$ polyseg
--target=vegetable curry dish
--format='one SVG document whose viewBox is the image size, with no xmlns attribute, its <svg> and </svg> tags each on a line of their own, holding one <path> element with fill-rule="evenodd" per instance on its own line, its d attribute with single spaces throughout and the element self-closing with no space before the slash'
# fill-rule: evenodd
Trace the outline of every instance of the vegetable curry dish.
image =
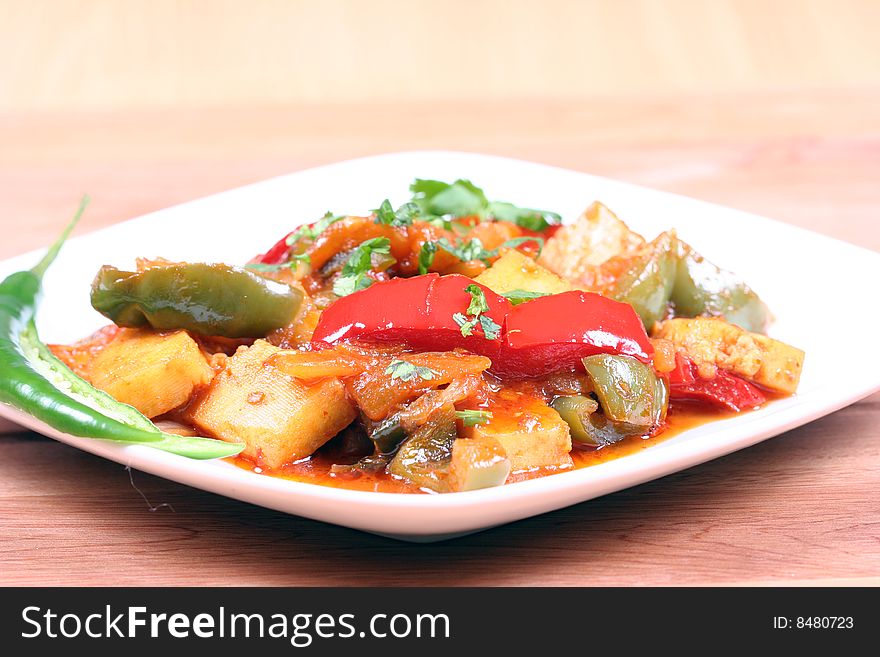
<svg viewBox="0 0 880 657">
<path fill-rule="evenodd" d="M 805 353 L 765 335 L 771 315 L 759 296 L 735 275 L 710 263 L 672 229 L 648 241 L 597 201 L 566 226 L 556 213 L 489 200 L 481 189 L 469 181 L 417 180 L 411 185 L 412 199 L 396 209 L 387 199 L 367 216 L 327 215 L 292 232 L 245 265 L 140 259 L 129 271 L 103 265 L 92 283 L 91 305 L 113 323 L 74 345 L 52 345 L 46 355 L 69 366 L 69 376 L 152 423 L 153 432 L 172 445 L 175 438 L 228 443 L 239 464 L 270 475 L 310 474 L 309 481 L 365 489 L 444 493 L 479 489 L 564 471 L 592 462 L 591 456 L 673 432 L 676 418 L 696 413 L 709 418 L 750 411 L 776 397 L 795 394 Z"/>
</svg>

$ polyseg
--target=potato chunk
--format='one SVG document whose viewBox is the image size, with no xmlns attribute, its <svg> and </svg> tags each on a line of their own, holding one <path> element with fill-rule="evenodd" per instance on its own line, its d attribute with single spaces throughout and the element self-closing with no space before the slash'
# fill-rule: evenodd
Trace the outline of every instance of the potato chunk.
<svg viewBox="0 0 880 657">
<path fill-rule="evenodd" d="M 558 413 L 550 407 L 533 391 L 526 388 L 511 387 L 503 389 L 490 398 L 488 409 L 493 413 L 493 417 L 488 423 L 475 426 L 472 433 L 473 439 L 487 441 L 498 441 L 510 462 L 511 470 L 515 472 L 544 467 L 568 468 L 574 465 L 570 456 L 572 444 L 568 426 Z"/>
<path fill-rule="evenodd" d="M 714 378 L 716 368 L 723 369 L 774 391 L 790 394 L 795 392 L 800 378 L 805 354 L 801 350 L 763 335 L 749 332 L 720 318 L 701 318 L 692 319 L 676 318 L 657 324 L 652 337 L 669 340 L 695 362 L 702 378 Z"/>
<path fill-rule="evenodd" d="M 194 340 L 184 331 L 169 333 L 158 333 L 148 330 L 122 329 L 112 342 L 97 354 L 89 369 L 90 382 L 96 387 L 106 392 L 119 401 L 133 406 L 146 416 L 151 418 L 161 415 L 182 405 L 188 401 L 196 387 L 210 382 L 214 373 Z"/>
<path fill-rule="evenodd" d="M 265 363 L 268 359 L 281 350 L 259 339 L 253 346 L 240 348 L 227 362 L 226 369 L 215 378 L 209 390 L 189 408 L 190 420 L 198 427 L 223 440 L 245 442 L 243 454 L 270 468 L 275 468 L 308 456 L 352 422 L 356 415 L 355 407 L 347 398 L 344 387 L 338 379 L 328 378 L 309 386 Z"/>
<path fill-rule="evenodd" d="M 517 250 L 511 249 L 505 251 L 492 266 L 477 277 L 475 281 L 501 294 L 515 290 L 553 294 L 569 291 L 573 289 L 571 284 L 559 276 L 538 264 L 532 259 Z"/>
<path fill-rule="evenodd" d="M 592 281 L 592 269 L 610 258 L 634 252 L 645 245 L 644 238 L 631 230 L 607 208 L 600 203 L 594 202 L 574 223 L 560 228 L 547 242 L 540 259 L 539 263 L 562 277 L 575 282 Z"/>
</svg>

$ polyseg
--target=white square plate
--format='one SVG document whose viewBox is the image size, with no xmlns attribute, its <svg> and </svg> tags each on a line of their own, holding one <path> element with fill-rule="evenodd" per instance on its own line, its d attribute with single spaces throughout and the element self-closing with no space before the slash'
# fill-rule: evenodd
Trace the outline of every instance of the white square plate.
<svg viewBox="0 0 880 657">
<path fill-rule="evenodd" d="M 45 279 L 45 295 L 37 323 L 44 341 L 69 342 L 83 337 L 107 322 L 89 307 L 89 285 L 100 264 L 130 265 L 136 256 L 160 256 L 174 260 L 242 262 L 263 251 L 296 225 L 314 220 L 327 211 L 365 214 L 387 196 L 395 205 L 408 199 L 408 186 L 414 177 L 443 179 L 468 178 L 485 188 L 490 198 L 555 210 L 571 221 L 593 200 L 601 200 L 636 230 L 651 238 L 671 226 L 708 259 L 741 275 L 768 303 L 776 318 L 770 334 L 806 350 L 807 357 L 798 396 L 772 402 L 760 410 L 695 428 L 633 454 L 591 467 L 485 490 L 439 495 L 412 495 L 344 490 L 255 474 L 223 461 L 195 461 L 140 446 L 124 446 L 66 435 L 1 404 L 0 416 L 91 453 L 192 486 L 281 511 L 407 540 L 431 541 L 488 528 L 583 501 L 660 477 L 751 445 L 835 411 L 880 389 L 880 351 L 872 347 L 880 321 L 880 305 L 866 300 L 870 286 L 880 280 L 880 254 L 764 218 L 707 203 L 558 168 L 490 156 L 443 152 L 411 152 L 363 158 L 280 177 L 167 209 L 70 240 Z M 0 277 L 33 265 L 41 254 L 35 252 L 0 262 Z M 66 218 L 58 217 L 59 231 Z"/>
</svg>

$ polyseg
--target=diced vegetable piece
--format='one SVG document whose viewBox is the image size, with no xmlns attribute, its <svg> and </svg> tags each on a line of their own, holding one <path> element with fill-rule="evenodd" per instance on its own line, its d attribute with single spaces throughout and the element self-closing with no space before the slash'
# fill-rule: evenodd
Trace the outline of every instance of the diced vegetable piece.
<svg viewBox="0 0 880 657">
<path fill-rule="evenodd" d="M 671 341 L 659 338 L 652 338 L 651 343 L 654 349 L 654 353 L 652 362 L 656 372 L 663 373 L 668 373 L 675 369 L 676 365 L 676 352 L 674 344 Z"/>
<path fill-rule="evenodd" d="M 689 319 L 677 318 L 658 324 L 653 336 L 669 340 L 695 363 L 700 377 L 704 379 L 713 379 L 717 369 L 725 370 L 735 375 L 774 391 L 791 394 L 796 391 L 803 365 L 804 351 L 763 335 L 752 333 L 719 318 L 699 318 Z"/>
<path fill-rule="evenodd" d="M 495 439 L 484 437 L 482 438 L 464 438 L 455 440 L 452 450 L 452 457 L 448 477 L 448 483 L 450 491 L 467 491 L 503 485 L 511 472 L 511 463 L 500 443 Z"/>
<path fill-rule="evenodd" d="M 729 409 L 735 412 L 755 408 L 766 402 L 766 398 L 759 388 L 743 379 L 723 370 L 718 370 L 712 379 L 699 378 L 696 365 L 689 358 L 678 352 L 677 357 L 678 363 L 676 369 L 671 372 L 669 377 L 670 387 L 670 398 L 677 401 L 699 401 L 715 406 Z"/>
<path fill-rule="evenodd" d="M 605 417 L 614 422 L 623 423 L 644 429 L 654 427 L 665 419 L 668 399 L 664 382 L 656 377 L 651 367 L 633 358 L 616 355 L 597 355 L 583 359 L 584 365 L 591 379 L 602 410 Z"/>
<path fill-rule="evenodd" d="M 550 406 L 559 413 L 561 418 L 569 425 L 572 441 L 576 443 L 596 445 L 589 429 L 590 416 L 598 410 L 598 404 L 594 399 L 580 395 L 556 397 Z"/>
<path fill-rule="evenodd" d="M 650 243 L 638 257 L 634 258 L 623 274 L 617 278 L 609 293 L 612 298 L 630 305 L 636 310 L 648 330 L 665 317 L 676 274 L 675 237 L 668 233 L 663 233 Z"/>
<path fill-rule="evenodd" d="M 532 392 L 513 389 L 503 389 L 489 402 L 489 408 L 494 417 L 487 423 L 476 425 L 471 431 L 474 439 L 486 440 L 493 439 L 500 443 L 510 461 L 513 472 L 529 470 L 545 467 L 567 468 L 573 466 L 570 454 L 572 444 L 568 426 L 558 413 Z"/>
<path fill-rule="evenodd" d="M 227 368 L 216 377 L 209 390 L 189 408 L 189 417 L 196 426 L 224 440 L 245 442 L 247 446 L 243 453 L 270 468 L 278 468 L 285 464 L 308 456 L 352 422 L 356 416 L 355 406 L 347 399 L 344 385 L 332 377 L 309 386 L 265 363 L 281 350 L 259 339 L 253 346 L 239 349 L 227 362 Z"/>
<path fill-rule="evenodd" d="M 568 280 L 578 282 L 591 275 L 592 269 L 612 257 L 636 251 L 645 244 L 644 238 L 631 230 L 607 208 L 596 201 L 572 224 L 562 227 L 546 242 L 539 263 Z"/>
<path fill-rule="evenodd" d="M 418 487 L 425 488 L 438 492 L 444 492 L 447 488 L 446 478 L 452 455 L 453 444 L 456 439 L 455 413 L 453 405 L 449 405 L 429 418 L 427 423 L 415 431 L 412 436 L 403 443 L 388 466 L 388 472 L 395 476 L 402 477 Z"/>
<path fill-rule="evenodd" d="M 349 393 L 366 416 L 372 420 L 381 420 L 403 403 L 416 397 L 423 392 L 451 382 L 457 379 L 482 373 L 492 364 L 488 358 L 460 352 L 429 352 L 420 354 L 404 354 L 405 360 L 415 366 L 430 368 L 432 373 L 429 379 L 417 376 L 407 380 L 393 377 L 385 367 L 372 368 L 345 382 Z"/>
<path fill-rule="evenodd" d="M 751 289 L 733 273 L 721 269 L 705 259 L 687 244 L 678 239 L 677 246 L 678 267 L 671 299 L 677 316 L 694 317 L 703 315 L 724 317 L 727 321 L 753 332 L 764 333 L 770 317 L 768 309 L 755 292 Z"/>
<path fill-rule="evenodd" d="M 514 249 L 504 251 L 491 267 L 478 276 L 475 281 L 502 295 L 509 292 L 519 290 L 549 294 L 554 294 L 569 291 L 574 289 L 569 282 L 537 263 L 531 258 Z"/>
<path fill-rule="evenodd" d="M 578 371 L 582 369 L 582 358 L 599 353 L 622 353 L 649 361 L 653 350 L 641 320 L 632 307 L 597 294 L 579 291 L 572 291 L 544 297 L 517 306 L 507 315 L 501 356 L 493 362 L 493 371 L 514 376 L 536 376 L 562 371 Z"/>
<path fill-rule="evenodd" d="M 94 386 L 106 392 L 119 401 L 133 406 L 146 416 L 151 418 L 161 415 L 186 403 L 190 398 L 196 387 L 208 384 L 213 377 L 214 373 L 194 340 L 184 331 L 162 334 L 146 330 L 125 329 L 97 354 L 90 366 L 91 381 Z"/>
<path fill-rule="evenodd" d="M 135 328 L 150 327 L 161 330 L 183 329 L 210 336 L 237 337 L 262 337 L 274 330 L 288 325 L 296 315 L 302 300 L 302 292 L 285 284 L 267 279 L 245 269 L 223 264 L 173 263 L 148 267 L 138 272 L 121 271 L 109 266 L 101 267 L 92 285 L 91 302 L 93 307 L 118 325 Z"/>
<path fill-rule="evenodd" d="M 399 417 L 395 415 L 387 418 L 376 424 L 368 433 L 370 439 L 375 445 L 376 450 L 383 454 L 392 454 L 396 449 L 408 436 L 401 425 Z"/>
</svg>

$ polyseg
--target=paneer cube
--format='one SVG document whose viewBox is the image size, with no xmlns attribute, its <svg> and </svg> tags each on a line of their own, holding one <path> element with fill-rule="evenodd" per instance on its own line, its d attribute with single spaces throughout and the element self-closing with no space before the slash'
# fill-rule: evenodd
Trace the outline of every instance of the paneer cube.
<svg viewBox="0 0 880 657">
<path fill-rule="evenodd" d="M 150 419 L 182 406 L 188 401 L 197 387 L 208 384 L 215 374 L 196 343 L 187 332 L 159 333 L 150 330 L 132 329 L 123 329 L 111 342 L 96 355 L 90 367 L 89 376 L 93 385 L 109 394 L 119 401 L 133 406 Z"/>
<path fill-rule="evenodd" d="M 554 294 L 569 291 L 573 289 L 570 283 L 556 274 L 536 263 L 533 259 L 514 249 L 509 249 L 504 252 L 493 265 L 478 276 L 475 281 L 490 288 L 498 294 L 502 294 L 516 290 L 549 294 Z"/>
<path fill-rule="evenodd" d="M 494 417 L 487 423 L 474 426 L 472 433 L 473 439 L 499 442 L 509 460 L 512 472 L 517 472 L 547 467 L 567 468 L 573 465 L 570 453 L 572 446 L 569 428 L 559 414 L 532 391 L 513 388 L 504 388 L 489 401 L 488 407 Z"/>
<path fill-rule="evenodd" d="M 253 346 L 240 348 L 227 362 L 226 369 L 216 377 L 208 391 L 191 405 L 188 416 L 197 427 L 222 440 L 245 442 L 244 454 L 267 468 L 276 469 L 288 463 L 307 457 L 356 419 L 356 409 L 347 397 L 344 386 L 338 379 L 328 378 L 309 386 L 265 363 L 273 355 L 281 350 L 260 339 Z"/>
<path fill-rule="evenodd" d="M 633 253 L 645 245 L 644 238 L 631 230 L 607 208 L 596 201 L 572 224 L 561 227 L 547 242 L 538 263 L 569 280 L 577 283 L 592 279 L 592 269 L 612 257 Z"/>
<path fill-rule="evenodd" d="M 796 391 L 803 366 L 804 351 L 763 335 L 749 332 L 720 318 L 701 317 L 692 319 L 676 318 L 657 324 L 653 332 L 653 337 L 669 340 L 680 350 L 693 360 L 702 378 L 712 378 L 717 367 L 777 392 L 792 394 Z"/>
</svg>

